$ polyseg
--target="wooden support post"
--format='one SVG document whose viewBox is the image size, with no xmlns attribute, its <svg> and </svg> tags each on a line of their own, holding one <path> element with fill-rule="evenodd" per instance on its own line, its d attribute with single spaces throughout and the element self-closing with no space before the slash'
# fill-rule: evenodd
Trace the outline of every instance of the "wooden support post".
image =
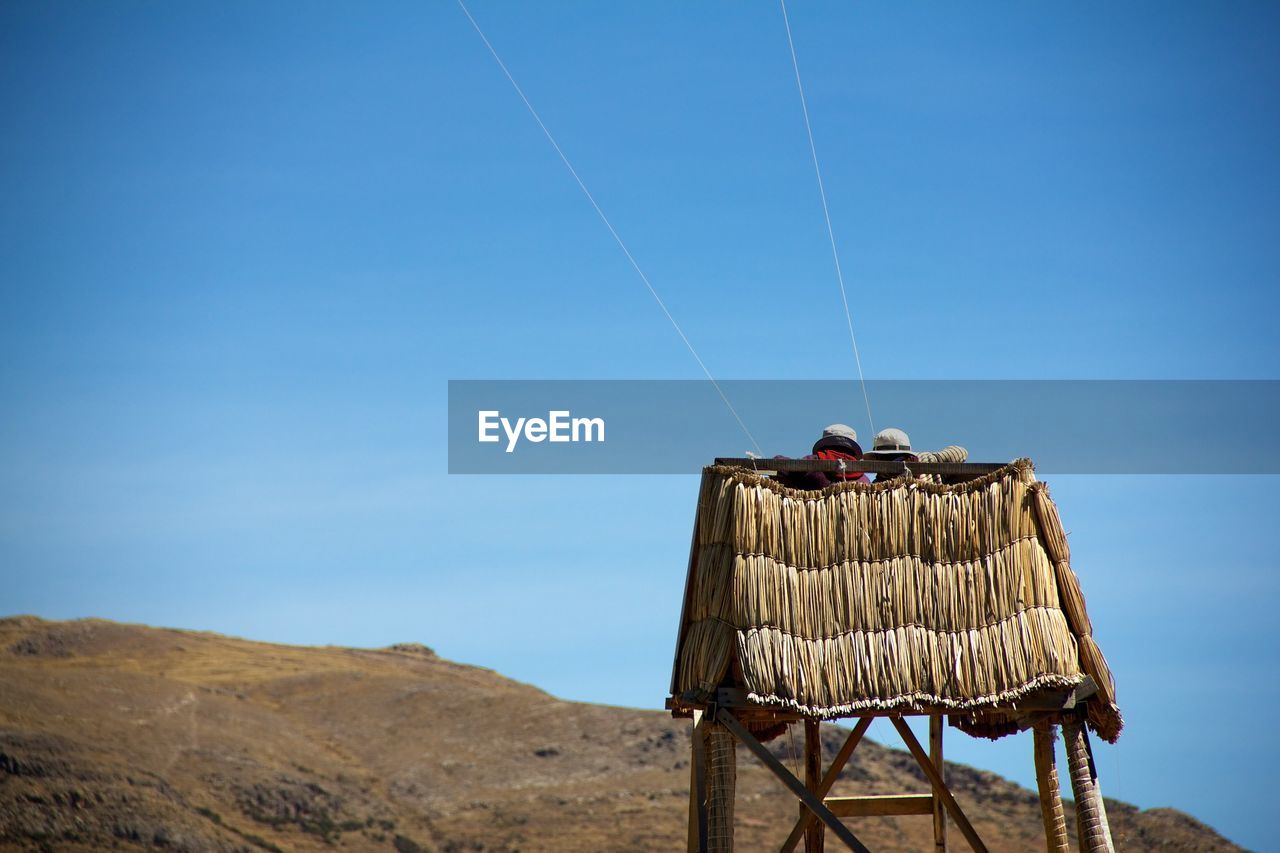
<svg viewBox="0 0 1280 853">
<path fill-rule="evenodd" d="M 946 777 L 943 750 L 944 717 L 940 714 L 930 715 L 929 735 L 930 749 L 930 757 L 945 785 Z M 935 794 L 933 798 L 932 812 L 933 818 L 934 847 L 935 853 L 947 853 L 946 826 L 946 816 L 945 807 L 941 799 Z"/>
<path fill-rule="evenodd" d="M 939 772 L 934 766 L 907 723 L 900 717 L 891 717 L 890 720 L 933 787 L 935 796 L 941 797 L 948 812 L 970 844 L 975 853 L 987 853 L 987 849 L 949 790 Z"/>
<path fill-rule="evenodd" d="M 690 853 L 707 853 L 706 769 L 706 763 L 704 733 L 705 726 L 704 711 L 694 709 L 691 736 L 691 776 L 688 849 Z"/>
<path fill-rule="evenodd" d="M 817 792 L 821 784 L 822 766 L 822 751 L 820 735 L 820 724 L 818 720 L 806 719 L 804 723 L 805 733 L 805 787 L 821 799 Z M 815 821 L 805 830 L 805 853 L 824 853 L 824 825 Z M 801 817 L 809 810 L 802 803 L 799 805 Z"/>
<path fill-rule="evenodd" d="M 1081 851 L 1088 853 L 1115 853 L 1106 818 L 1105 809 L 1097 782 L 1096 770 L 1093 765 L 1082 713 L 1074 712 L 1063 716 L 1063 731 L 1077 815 L 1077 834 Z"/>
<path fill-rule="evenodd" d="M 860 719 L 831 763 L 818 788 L 813 792 L 819 799 L 823 799 L 833 786 L 836 780 L 873 721 L 873 717 L 867 716 Z M 817 819 L 814 813 L 806 808 L 781 847 L 781 853 L 792 853 L 803 836 L 805 829 Z"/>
<path fill-rule="evenodd" d="M 838 818 L 783 765 L 731 714 L 721 707 L 717 715 L 717 720 L 727 728 L 811 810 L 848 847 L 858 853 L 871 853 Z"/>
<path fill-rule="evenodd" d="M 1049 718 L 1041 718 L 1033 726 L 1035 768 L 1048 853 L 1069 853 L 1068 835 L 1060 790 L 1060 784 L 1056 766 L 1054 745 L 1055 737 L 1054 726 Z"/>
</svg>

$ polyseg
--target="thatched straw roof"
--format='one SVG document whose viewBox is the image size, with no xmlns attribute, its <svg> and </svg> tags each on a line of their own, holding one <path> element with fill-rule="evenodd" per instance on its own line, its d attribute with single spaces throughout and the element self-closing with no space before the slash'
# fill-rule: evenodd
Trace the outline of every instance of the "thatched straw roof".
<svg viewBox="0 0 1280 853">
<path fill-rule="evenodd" d="M 797 491 L 737 467 L 704 468 L 686 598 L 673 677 L 675 697 L 698 695 L 728 685 L 745 688 L 752 702 L 822 719 L 893 710 L 942 712 L 971 733 L 994 737 L 1014 731 L 1015 704 L 1040 690 L 1076 687 L 1089 674 L 1100 687 L 1090 704 L 1090 724 L 1102 738 L 1114 742 L 1122 725 L 1110 673 L 1092 632 L 1058 513 L 1044 484 L 1036 481 L 1030 460 L 1021 460 L 981 478 L 954 486 L 904 478 L 872 485 L 842 484 L 819 491 Z"/>
</svg>

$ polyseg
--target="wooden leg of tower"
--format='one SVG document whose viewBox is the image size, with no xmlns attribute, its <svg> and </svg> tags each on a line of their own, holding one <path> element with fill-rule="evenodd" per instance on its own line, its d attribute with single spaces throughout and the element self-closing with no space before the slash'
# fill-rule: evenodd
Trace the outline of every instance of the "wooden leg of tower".
<svg viewBox="0 0 1280 853">
<path fill-rule="evenodd" d="M 805 787 L 819 797 L 824 796 L 820 791 L 822 779 L 822 752 L 820 734 L 820 723 L 816 720 L 806 719 L 804 724 L 805 730 Z M 805 853 L 824 853 L 825 826 L 820 821 L 813 821 L 805 831 Z M 801 818 L 809 811 L 802 802 L 799 807 Z"/>
<path fill-rule="evenodd" d="M 691 735 L 691 772 L 688 841 L 688 853 L 707 853 L 707 838 L 706 779 L 705 721 L 703 712 L 696 709 L 693 713 L 693 725 Z"/>
<path fill-rule="evenodd" d="M 1063 731 L 1077 814 L 1077 831 L 1080 849 L 1086 853 L 1115 853 L 1105 813 L 1105 809 L 1097 783 L 1097 777 L 1086 734 L 1083 715 L 1076 713 L 1067 713 L 1063 720 Z"/>
<path fill-rule="evenodd" d="M 943 758 L 943 744 L 944 716 L 940 715 L 930 715 L 929 741 L 930 747 L 930 759 L 945 783 L 945 766 Z M 941 798 L 935 794 L 933 798 L 933 825 L 935 853 L 947 853 L 946 829 L 946 808 Z"/>
<path fill-rule="evenodd" d="M 1069 853 L 1068 835 L 1061 796 L 1054 749 L 1055 727 L 1048 717 L 1034 724 L 1033 730 L 1035 767 L 1041 808 L 1046 838 L 1047 853 Z"/>
</svg>

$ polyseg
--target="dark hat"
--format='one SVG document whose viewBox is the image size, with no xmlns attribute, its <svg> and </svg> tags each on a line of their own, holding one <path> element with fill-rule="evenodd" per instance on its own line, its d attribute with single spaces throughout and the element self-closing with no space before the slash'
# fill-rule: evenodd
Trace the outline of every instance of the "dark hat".
<svg viewBox="0 0 1280 853">
<path fill-rule="evenodd" d="M 856 439 L 856 433 L 854 429 L 843 424 L 834 424 L 824 428 L 822 437 L 814 445 L 811 451 L 815 454 L 822 450 L 833 450 L 850 454 L 858 458 L 862 458 L 863 451 Z"/>
</svg>

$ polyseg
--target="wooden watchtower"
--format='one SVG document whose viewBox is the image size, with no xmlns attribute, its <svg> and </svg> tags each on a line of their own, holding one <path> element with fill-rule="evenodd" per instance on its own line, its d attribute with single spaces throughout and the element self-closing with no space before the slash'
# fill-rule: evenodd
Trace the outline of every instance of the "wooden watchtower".
<svg viewBox="0 0 1280 853">
<path fill-rule="evenodd" d="M 825 829 L 852 850 L 867 850 L 841 818 L 892 815 L 932 816 L 936 851 L 945 851 L 948 817 L 975 851 L 986 848 L 946 784 L 942 754 L 944 721 L 971 735 L 995 739 L 1030 728 L 1048 850 L 1067 853 L 1067 835 L 1052 746 L 1058 725 L 1065 736 L 1082 850 L 1113 849 L 1088 743 L 1088 730 L 1113 743 L 1123 727 L 1108 666 L 1096 645 L 1056 507 L 1027 459 L 1004 465 L 861 461 L 864 471 L 902 475 L 873 485 L 848 483 L 816 491 L 794 491 L 766 475 L 776 470 L 829 470 L 838 463 L 815 460 L 720 460 L 703 471 L 668 707 L 675 716 L 693 718 L 689 851 L 732 851 L 736 743 L 754 753 L 799 800 L 799 816 L 780 848 L 793 851 L 803 837 L 808 853 L 823 850 Z M 834 782 L 875 717 L 889 718 L 930 783 L 929 793 L 892 796 L 829 797 Z M 797 778 L 762 744 L 799 722 L 805 729 L 804 779 Z M 857 723 L 827 769 L 822 767 L 819 722 L 856 717 Z M 929 716 L 929 748 L 921 744 L 903 718 Z"/>
</svg>

